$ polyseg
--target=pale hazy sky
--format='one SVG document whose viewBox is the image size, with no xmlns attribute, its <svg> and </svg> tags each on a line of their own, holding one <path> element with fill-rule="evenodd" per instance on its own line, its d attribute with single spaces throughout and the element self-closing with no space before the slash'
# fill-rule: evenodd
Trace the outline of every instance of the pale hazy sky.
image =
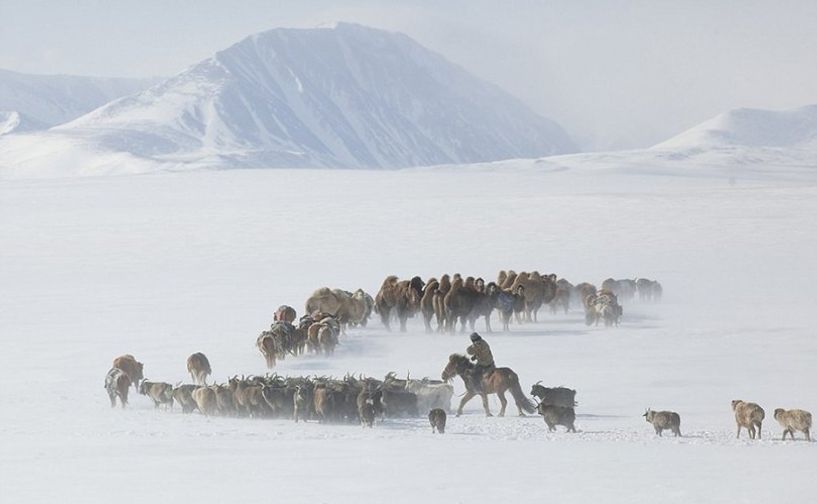
<svg viewBox="0 0 817 504">
<path fill-rule="evenodd" d="M 111 76 L 169 76 L 252 33 L 280 26 L 311 27 L 332 21 L 351 21 L 405 33 L 483 78 L 501 86 L 541 113 L 558 121 L 587 149 L 640 147 L 654 144 L 722 111 L 737 107 L 788 108 L 817 102 L 817 1 L 686 1 L 498 0 L 356 1 L 74 0 L 0 0 L 0 68 L 32 73 L 58 73 Z"/>
</svg>

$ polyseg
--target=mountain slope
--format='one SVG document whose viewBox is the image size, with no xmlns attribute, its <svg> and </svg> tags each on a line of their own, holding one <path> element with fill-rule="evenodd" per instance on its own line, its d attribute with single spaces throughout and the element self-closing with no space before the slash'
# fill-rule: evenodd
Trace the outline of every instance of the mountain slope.
<svg viewBox="0 0 817 504">
<path fill-rule="evenodd" d="M 155 79 L 102 78 L 64 75 L 29 75 L 0 69 L 0 135 L 9 133 L 44 129 L 70 121 L 88 112 L 117 98 L 143 90 L 153 83 Z"/>
<path fill-rule="evenodd" d="M 473 165 L 468 168 L 475 171 L 519 171 L 550 172 L 554 181 L 567 176 L 573 183 L 589 186 L 603 179 L 613 183 L 623 183 L 630 187 L 642 181 L 649 185 L 656 182 L 654 177 L 672 177 L 676 179 L 708 179 L 718 184 L 723 183 L 756 182 L 817 183 L 817 104 L 790 110 L 778 111 L 750 109 L 738 109 L 726 112 L 651 148 L 609 152 L 597 152 L 552 156 L 535 160 L 521 160 Z"/>
<path fill-rule="evenodd" d="M 532 157 L 576 151 L 572 141 L 557 124 L 530 111 L 522 103 L 497 88 L 474 77 L 403 35 L 350 24 L 339 24 L 332 28 L 308 29 L 277 29 L 253 35 L 170 79 L 140 93 L 121 98 L 44 135 L 38 152 L 24 159 L 33 168 L 55 160 L 56 153 L 47 146 L 58 138 L 73 140 L 79 149 L 89 153 L 88 163 L 100 168 L 109 164 L 103 157 L 109 153 L 125 154 L 181 169 L 200 166 L 233 167 L 344 167 L 389 168 Z M 20 146 L 0 147 L 0 164 L 16 164 L 2 151 L 20 150 Z"/>
<path fill-rule="evenodd" d="M 735 147 L 740 146 L 754 148 L 817 148 L 817 104 L 794 109 L 779 111 L 743 108 L 728 111 L 698 125 L 654 147 L 658 149 L 706 149 Z"/>
</svg>

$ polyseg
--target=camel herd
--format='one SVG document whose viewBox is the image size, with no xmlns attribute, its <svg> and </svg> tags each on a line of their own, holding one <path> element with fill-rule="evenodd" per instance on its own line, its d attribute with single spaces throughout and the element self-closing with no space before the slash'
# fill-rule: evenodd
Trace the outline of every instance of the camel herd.
<svg viewBox="0 0 817 504">
<path fill-rule="evenodd" d="M 307 352 L 332 356 L 341 336 L 349 326 L 366 326 L 373 313 L 377 313 L 386 329 L 390 329 L 393 321 L 398 320 L 401 331 L 405 331 L 408 319 L 420 313 L 427 332 L 455 332 L 458 326 L 464 331 L 469 326 L 474 331 L 477 319 L 484 319 L 486 331 L 492 332 L 491 319 L 494 312 L 498 313 L 504 331 L 509 331 L 511 323 L 537 322 L 540 309 L 547 305 L 553 313 L 561 311 L 567 313 L 574 302 L 584 306 L 586 325 L 597 325 L 603 321 L 605 326 L 618 325 L 623 311 L 617 299 L 632 299 L 637 291 L 646 300 L 655 301 L 660 299 L 661 286 L 658 282 L 646 279 L 630 280 L 605 279 L 600 290 L 590 283 L 572 284 L 554 274 L 543 275 L 536 271 L 517 273 L 511 270 L 499 272 L 496 282 L 487 283 L 481 278 L 444 275 L 424 281 L 418 276 L 402 281 L 396 276 L 387 276 L 374 298 L 361 289 L 350 291 L 325 287 L 317 289 L 305 302 L 305 314 L 299 320 L 293 307 L 284 304 L 275 311 L 271 325 L 256 337 L 256 345 L 270 370 L 288 356 L 298 356 Z"/>
<path fill-rule="evenodd" d="M 398 319 L 401 332 L 406 330 L 407 320 L 419 313 L 422 317 L 426 331 L 455 332 L 458 326 L 464 331 L 468 325 L 473 331 L 477 320 L 484 319 L 486 332 L 492 332 L 491 319 L 493 313 L 497 311 L 504 331 L 508 331 L 511 323 L 537 322 L 540 309 L 547 305 L 552 313 L 560 311 L 567 313 L 573 303 L 584 306 L 586 325 L 598 325 L 601 320 L 607 327 L 619 324 L 623 311 L 618 299 L 632 300 L 637 293 L 642 301 L 660 301 L 663 291 L 660 282 L 647 279 L 624 280 L 606 279 L 600 289 L 587 282 L 576 285 L 554 274 L 541 274 L 537 271 L 518 273 L 504 270 L 499 272 L 496 282 L 486 282 L 480 277 L 444 274 L 438 280 L 435 276 L 424 281 L 418 276 L 402 280 L 395 276 L 387 276 L 374 299 L 374 309 L 386 328 L 390 329 L 392 320 Z"/>
</svg>

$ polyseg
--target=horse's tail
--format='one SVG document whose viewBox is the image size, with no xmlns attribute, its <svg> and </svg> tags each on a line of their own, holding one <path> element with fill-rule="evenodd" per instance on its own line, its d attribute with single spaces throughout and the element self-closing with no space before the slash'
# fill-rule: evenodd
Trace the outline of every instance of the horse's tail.
<svg viewBox="0 0 817 504">
<path fill-rule="evenodd" d="M 516 373 L 512 372 L 509 375 L 509 389 L 514 399 L 517 406 L 527 413 L 534 413 L 536 410 L 532 401 L 526 397 L 522 390 Z"/>
</svg>

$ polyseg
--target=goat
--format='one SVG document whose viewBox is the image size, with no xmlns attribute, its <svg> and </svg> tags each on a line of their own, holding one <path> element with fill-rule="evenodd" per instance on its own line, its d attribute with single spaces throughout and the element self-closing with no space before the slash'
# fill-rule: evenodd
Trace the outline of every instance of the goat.
<svg viewBox="0 0 817 504">
<path fill-rule="evenodd" d="M 681 437 L 680 426 L 680 417 L 678 413 L 670 411 L 654 411 L 650 409 L 647 409 L 644 415 L 646 421 L 652 424 L 657 435 L 662 436 L 663 430 L 671 430 L 676 437 Z"/>
<path fill-rule="evenodd" d="M 785 440 L 787 432 L 794 441 L 794 431 L 799 431 L 804 433 L 808 441 L 811 441 L 810 432 L 812 424 L 812 416 L 810 412 L 798 409 L 787 410 L 780 408 L 774 410 L 774 417 L 783 428 L 783 435 L 782 439 Z"/>
<path fill-rule="evenodd" d="M 737 433 L 736 437 L 739 438 L 742 427 L 746 427 L 749 433 L 750 439 L 762 439 L 761 430 L 762 422 L 765 417 L 765 413 L 763 409 L 755 403 L 747 402 L 740 400 L 732 400 L 731 405 L 734 412 L 737 425 Z"/>
<path fill-rule="evenodd" d="M 154 402 L 155 408 L 158 408 L 160 404 L 164 404 L 172 410 L 174 400 L 173 397 L 173 388 L 171 384 L 162 382 L 151 382 L 147 380 L 143 380 L 139 387 L 139 393 L 148 397 Z"/>
<path fill-rule="evenodd" d="M 104 386 L 108 394 L 112 409 L 116 404 L 116 398 L 119 397 L 122 408 L 125 408 L 128 401 L 128 390 L 131 385 L 131 381 L 126 372 L 118 368 L 115 367 L 110 369 L 106 376 Z"/>
</svg>

